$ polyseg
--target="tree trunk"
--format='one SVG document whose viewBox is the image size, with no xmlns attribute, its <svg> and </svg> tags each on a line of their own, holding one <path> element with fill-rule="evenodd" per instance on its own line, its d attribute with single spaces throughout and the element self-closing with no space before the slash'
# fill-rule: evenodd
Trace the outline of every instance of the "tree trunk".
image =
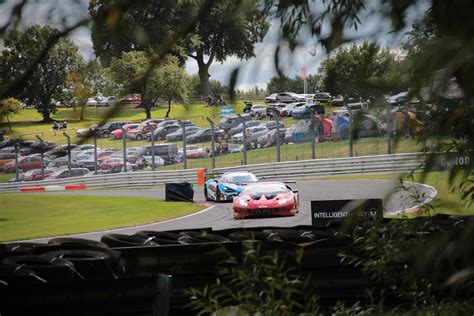
<svg viewBox="0 0 474 316">
<path fill-rule="evenodd" d="M 145 115 L 146 113 L 146 119 L 151 119 L 151 106 L 148 105 L 144 105 Z"/>
<path fill-rule="evenodd" d="M 200 80 L 201 95 L 202 99 L 205 99 L 209 94 L 209 80 L 208 67 L 204 65 L 199 67 L 199 71 L 198 72 Z"/>
<path fill-rule="evenodd" d="M 84 102 L 81 106 L 80 118 L 79 119 L 80 121 L 84 120 L 85 107 L 85 103 Z"/>
<path fill-rule="evenodd" d="M 171 110 L 171 103 L 172 99 L 168 99 L 168 109 L 165 117 L 168 118 L 169 116 L 169 114 Z"/>
<path fill-rule="evenodd" d="M 51 118 L 50 116 L 51 114 L 49 110 L 46 106 L 43 105 L 42 108 L 41 113 L 43 117 L 42 123 L 43 122 L 51 122 Z"/>
<path fill-rule="evenodd" d="M 210 92 L 209 89 L 209 78 L 210 76 L 208 72 L 209 68 L 212 63 L 214 58 L 214 53 L 213 55 L 212 53 L 207 62 L 208 63 L 204 62 L 204 55 L 201 50 L 196 53 L 196 54 L 195 58 L 197 62 L 198 66 L 198 73 L 200 80 L 201 94 L 201 98 L 204 99 L 208 96 Z"/>
<path fill-rule="evenodd" d="M 9 131 L 12 132 L 11 123 L 10 123 L 8 115 L 6 115 L 6 119 L 9 127 Z"/>
</svg>

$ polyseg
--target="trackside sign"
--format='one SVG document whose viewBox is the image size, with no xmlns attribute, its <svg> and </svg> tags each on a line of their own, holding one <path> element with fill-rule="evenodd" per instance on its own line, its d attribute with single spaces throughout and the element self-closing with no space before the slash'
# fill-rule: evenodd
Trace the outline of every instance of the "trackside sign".
<svg viewBox="0 0 474 316">
<path fill-rule="evenodd" d="M 364 220 L 369 220 L 383 217 L 383 199 L 361 199 L 359 200 L 333 200 L 311 201 L 311 206 L 312 226 L 326 226 L 332 222 L 338 222 L 342 221 L 348 217 L 352 217 Z"/>
</svg>

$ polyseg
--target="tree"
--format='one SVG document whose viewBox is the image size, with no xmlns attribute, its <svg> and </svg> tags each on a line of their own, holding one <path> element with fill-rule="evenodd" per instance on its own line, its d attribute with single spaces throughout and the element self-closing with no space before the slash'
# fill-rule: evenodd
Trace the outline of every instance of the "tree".
<svg viewBox="0 0 474 316">
<path fill-rule="evenodd" d="M 200 22 L 196 30 L 198 37 L 198 41 L 194 40 L 187 41 L 187 46 L 188 56 L 196 60 L 199 70 L 198 70 L 201 86 L 201 95 L 206 96 L 209 92 L 209 75 L 208 71 L 212 63 L 216 61 L 221 62 L 225 61 L 228 56 L 235 56 L 241 59 L 247 59 L 254 56 L 254 48 L 255 44 L 262 41 L 268 29 L 268 23 L 260 11 L 258 1 L 246 0 L 237 1 L 233 0 L 225 0 L 216 2 L 207 15 Z"/>
<path fill-rule="evenodd" d="M 169 108 L 166 116 L 169 115 L 171 103 L 174 100 L 187 101 L 187 91 L 189 88 L 189 79 L 187 73 L 180 67 L 176 58 L 169 57 L 160 64 L 152 69 L 148 76 L 144 76 L 145 72 L 150 68 L 150 58 L 152 58 L 152 53 L 147 53 L 139 51 L 124 53 L 121 58 L 113 58 L 111 63 L 110 70 L 116 82 L 121 83 L 120 87 L 123 93 L 139 93 L 143 97 L 141 106 L 145 109 L 146 119 L 151 118 L 151 109 L 156 104 L 157 100 L 161 97 L 167 100 Z"/>
<path fill-rule="evenodd" d="M 199 23 L 183 38 L 173 46 L 172 52 L 182 64 L 186 56 L 195 59 L 198 65 L 201 91 L 201 96 L 207 96 L 209 92 L 209 68 L 215 61 L 224 62 L 228 56 L 235 56 L 241 59 L 246 59 L 254 56 L 254 45 L 262 40 L 268 29 L 268 23 L 260 12 L 258 2 L 250 0 L 226 0 L 211 2 L 203 15 L 199 17 Z M 194 16 L 198 15 L 202 6 L 207 3 L 203 1 L 138 1 L 117 16 L 112 26 L 110 19 L 100 19 L 111 6 L 117 5 L 118 1 L 104 0 L 90 2 L 89 11 L 94 20 L 92 32 L 92 37 L 96 54 L 107 65 L 115 57 L 119 57 L 123 52 L 136 51 L 143 51 L 149 49 L 157 50 L 174 32 L 179 26 L 184 25 Z"/>
<path fill-rule="evenodd" d="M 21 102 L 18 100 L 14 98 L 9 98 L 1 100 L 0 101 L 0 121 L 6 120 L 8 124 L 10 132 L 12 131 L 11 125 L 9 120 L 9 116 L 14 115 L 18 113 L 22 110 Z"/>
<path fill-rule="evenodd" d="M 377 44 L 365 41 L 361 46 L 354 44 L 347 48 L 340 48 L 333 57 L 326 59 L 321 65 L 318 71 L 321 75 L 324 89 L 334 95 L 343 94 L 356 95 L 366 98 L 372 94 L 374 90 L 374 84 L 381 81 L 386 73 L 395 61 L 395 57 L 387 50 L 381 50 Z"/>
<path fill-rule="evenodd" d="M 187 103 L 188 96 L 187 95 L 191 80 L 185 71 L 179 65 L 176 59 L 169 59 L 166 63 L 155 69 L 155 73 L 151 78 L 150 82 L 146 90 L 146 94 L 155 97 L 155 100 L 160 97 L 166 100 L 168 104 L 168 109 L 165 116 L 168 117 L 171 110 L 171 105 L 172 101 L 178 101 L 183 103 Z"/>
<path fill-rule="evenodd" d="M 77 46 L 68 39 L 60 38 L 53 46 L 44 58 L 34 65 L 33 71 L 22 86 L 14 91 L 10 91 L 11 95 L 27 103 L 38 105 L 38 112 L 41 113 L 45 122 L 50 121 L 50 115 L 56 111 L 53 99 L 60 97 L 66 86 L 66 79 L 69 73 L 78 71 L 84 64 L 83 58 L 79 55 Z M 33 25 L 24 31 L 12 31 L 6 36 L 4 45 L 7 48 L 2 51 L 1 60 L 2 64 L 1 75 L 3 82 L 9 78 L 14 78 L 18 76 L 29 68 L 32 61 L 36 59 L 39 53 L 47 44 L 50 39 L 58 34 L 59 30 L 46 26 Z"/>
</svg>

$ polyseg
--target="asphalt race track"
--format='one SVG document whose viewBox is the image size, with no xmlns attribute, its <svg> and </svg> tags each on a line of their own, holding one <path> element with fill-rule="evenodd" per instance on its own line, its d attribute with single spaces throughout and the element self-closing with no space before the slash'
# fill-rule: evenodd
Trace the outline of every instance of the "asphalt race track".
<svg viewBox="0 0 474 316">
<path fill-rule="evenodd" d="M 155 230 L 159 231 L 198 228 L 206 228 L 210 227 L 215 230 L 234 228 L 271 226 L 278 227 L 288 227 L 300 225 L 311 225 L 310 201 L 316 200 L 355 199 L 383 198 L 385 210 L 402 210 L 414 205 L 413 197 L 409 193 L 396 190 L 400 183 L 392 180 L 357 179 L 359 180 L 324 180 L 300 181 L 288 185 L 299 191 L 300 197 L 300 211 L 295 217 L 279 217 L 255 219 L 234 220 L 232 214 L 232 203 L 218 203 L 208 202 L 209 207 L 200 212 L 178 218 L 157 223 L 98 232 L 79 234 L 70 236 L 96 240 L 100 240 L 102 234 L 109 232 L 131 234 L 143 230 Z M 107 196 L 153 197 L 164 198 L 164 187 L 155 189 L 135 190 L 97 190 L 46 192 L 37 194 L 63 194 L 74 195 Z M 194 202 L 204 202 L 204 197 L 202 187 L 195 187 Z M 49 238 L 43 238 L 31 241 L 46 242 Z M 404 186 L 410 186 L 406 182 Z"/>
</svg>

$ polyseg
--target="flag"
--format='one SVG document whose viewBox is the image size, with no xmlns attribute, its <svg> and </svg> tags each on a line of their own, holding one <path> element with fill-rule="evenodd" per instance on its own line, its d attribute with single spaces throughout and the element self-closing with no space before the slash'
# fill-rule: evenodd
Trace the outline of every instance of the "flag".
<svg viewBox="0 0 474 316">
<path fill-rule="evenodd" d="M 305 64 L 302 68 L 301 73 L 301 79 L 304 80 L 306 79 L 306 66 Z"/>
</svg>

